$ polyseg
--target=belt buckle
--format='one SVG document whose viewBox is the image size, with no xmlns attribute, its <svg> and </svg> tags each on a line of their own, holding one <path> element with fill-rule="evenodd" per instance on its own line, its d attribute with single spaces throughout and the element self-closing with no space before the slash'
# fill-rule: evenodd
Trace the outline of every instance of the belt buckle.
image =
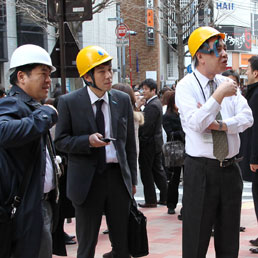
<svg viewBox="0 0 258 258">
<path fill-rule="evenodd" d="M 225 160 L 221 160 L 223 161 L 220 161 L 220 167 L 226 167 L 226 166 L 225 162 L 224 164 Z"/>
</svg>

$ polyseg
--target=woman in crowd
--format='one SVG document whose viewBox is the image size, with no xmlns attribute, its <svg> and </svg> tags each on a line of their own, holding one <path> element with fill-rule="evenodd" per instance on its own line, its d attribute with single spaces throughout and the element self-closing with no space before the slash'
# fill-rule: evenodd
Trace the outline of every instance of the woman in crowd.
<svg viewBox="0 0 258 258">
<path fill-rule="evenodd" d="M 175 92 L 173 91 L 168 91 L 164 94 L 168 95 L 166 96 L 167 102 L 167 109 L 164 115 L 163 116 L 163 128 L 165 129 L 167 136 L 167 141 L 175 140 L 179 140 L 183 142 L 184 142 L 184 134 L 182 129 L 180 120 L 176 105 L 175 104 Z M 178 202 L 178 187 L 179 187 L 181 171 L 182 167 L 169 167 L 171 168 L 167 168 L 170 172 L 170 178 L 168 186 L 167 200 L 168 214 L 175 214 L 175 210 Z"/>
</svg>

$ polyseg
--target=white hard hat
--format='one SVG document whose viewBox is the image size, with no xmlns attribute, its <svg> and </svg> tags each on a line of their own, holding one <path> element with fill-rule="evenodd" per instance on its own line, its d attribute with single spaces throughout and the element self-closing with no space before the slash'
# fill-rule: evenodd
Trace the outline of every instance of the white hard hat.
<svg viewBox="0 0 258 258">
<path fill-rule="evenodd" d="M 15 69 L 17 67 L 29 64 L 43 64 L 49 66 L 52 72 L 56 71 L 56 69 L 52 64 L 52 62 L 49 54 L 46 50 L 39 46 L 31 44 L 27 44 L 19 47 L 13 52 L 10 62 L 10 66 L 9 71 L 11 74 Z"/>
</svg>

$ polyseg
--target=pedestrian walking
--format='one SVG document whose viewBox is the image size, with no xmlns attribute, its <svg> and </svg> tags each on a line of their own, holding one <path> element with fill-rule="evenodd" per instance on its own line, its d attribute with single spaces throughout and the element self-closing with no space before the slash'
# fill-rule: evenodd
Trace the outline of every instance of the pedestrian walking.
<svg viewBox="0 0 258 258">
<path fill-rule="evenodd" d="M 240 166 L 242 170 L 244 180 L 251 181 L 252 183 L 252 191 L 253 199 L 255 210 L 256 217 L 258 221 L 258 176 L 257 172 L 258 166 L 258 133 L 257 129 L 258 125 L 258 72 L 258 56 L 252 56 L 248 61 L 248 66 L 246 74 L 248 78 L 248 82 L 246 96 L 249 105 L 252 110 L 254 119 L 254 123 L 252 127 L 243 132 L 241 136 L 242 143 L 241 148 L 241 154 L 243 157 L 243 161 L 240 162 Z M 250 240 L 250 243 L 255 246 L 258 246 L 258 238 Z M 253 253 L 258 253 L 258 248 L 252 248 L 249 250 Z"/>
</svg>

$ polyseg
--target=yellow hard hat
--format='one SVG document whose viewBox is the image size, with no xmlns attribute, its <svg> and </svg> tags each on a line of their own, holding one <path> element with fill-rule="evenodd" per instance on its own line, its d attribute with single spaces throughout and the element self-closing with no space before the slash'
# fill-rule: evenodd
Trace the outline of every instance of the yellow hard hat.
<svg viewBox="0 0 258 258">
<path fill-rule="evenodd" d="M 204 42 L 210 38 L 215 36 L 219 36 L 223 39 L 225 38 L 225 34 L 223 33 L 221 33 L 217 30 L 213 28 L 208 26 L 203 26 L 205 27 L 200 27 L 193 31 L 190 36 L 188 42 L 189 51 L 192 57 L 194 57 L 194 56 L 200 47 Z"/>
<path fill-rule="evenodd" d="M 88 46 L 84 48 L 83 48 L 78 54 L 76 58 L 76 63 L 77 69 L 79 73 L 80 77 L 82 77 L 84 75 L 93 68 L 101 64 L 111 60 L 113 59 L 103 48 L 96 46 Z"/>
</svg>

